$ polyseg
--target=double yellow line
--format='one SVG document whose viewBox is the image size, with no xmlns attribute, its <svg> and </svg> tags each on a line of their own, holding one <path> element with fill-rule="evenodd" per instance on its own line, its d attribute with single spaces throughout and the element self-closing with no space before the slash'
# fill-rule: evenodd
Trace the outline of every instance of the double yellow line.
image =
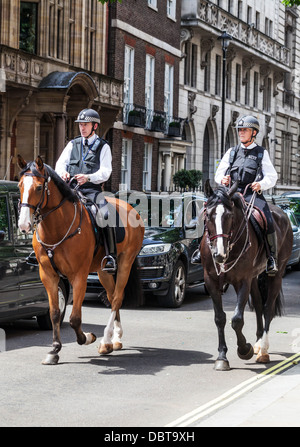
<svg viewBox="0 0 300 447">
<path fill-rule="evenodd" d="M 197 423 L 201 419 L 218 410 L 227 405 L 260 384 L 291 367 L 297 365 L 300 361 L 300 352 L 294 355 L 261 373 L 243 382 L 217 398 L 203 405 L 172 422 L 165 427 L 187 427 Z"/>
</svg>

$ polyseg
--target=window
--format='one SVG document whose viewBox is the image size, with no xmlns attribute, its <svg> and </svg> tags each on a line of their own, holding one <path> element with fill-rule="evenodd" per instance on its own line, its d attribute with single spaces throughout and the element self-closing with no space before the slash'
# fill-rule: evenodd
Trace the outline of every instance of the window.
<svg viewBox="0 0 300 447">
<path fill-rule="evenodd" d="M 241 66 L 240 64 L 236 64 L 236 76 L 235 93 L 235 101 L 240 102 L 240 98 L 241 80 Z"/>
<path fill-rule="evenodd" d="M 248 6 L 247 11 L 247 23 L 250 24 L 252 23 L 252 7 Z"/>
<path fill-rule="evenodd" d="M 174 72 L 174 68 L 171 64 L 166 64 L 165 67 L 165 82 L 164 103 L 164 111 L 166 114 L 168 119 L 171 119 L 173 116 L 173 88 Z"/>
<path fill-rule="evenodd" d="M 205 56 L 204 63 L 204 90 L 205 92 L 209 92 L 210 90 L 210 71 L 211 57 L 211 53 L 212 52 L 208 51 Z"/>
<path fill-rule="evenodd" d="M 257 30 L 260 30 L 260 13 L 258 12 L 256 12 L 256 23 L 255 25 Z"/>
<path fill-rule="evenodd" d="M 220 95 L 221 93 L 221 56 L 217 55 L 216 56 L 216 62 L 215 81 L 215 93 L 216 95 Z"/>
<path fill-rule="evenodd" d="M 148 6 L 152 7 L 153 8 L 157 9 L 157 0 L 148 0 Z"/>
<path fill-rule="evenodd" d="M 92 71 L 94 70 L 96 55 L 96 24 L 97 0 L 85 0 L 86 4 L 85 13 L 85 68 Z"/>
<path fill-rule="evenodd" d="M 232 74 L 232 62 L 229 62 L 227 65 L 226 82 L 226 98 L 229 99 L 231 98 L 231 94 L 232 78 L 231 80 Z"/>
<path fill-rule="evenodd" d="M 134 49 L 126 45 L 125 48 L 124 74 L 124 103 L 127 104 L 132 104 L 133 102 L 133 93 L 134 71 Z"/>
<path fill-rule="evenodd" d="M 175 20 L 176 18 L 176 0 L 167 0 L 167 16 Z"/>
<path fill-rule="evenodd" d="M 64 49 L 64 8 L 63 4 L 61 0 L 54 0 L 49 3 L 49 15 L 48 13 L 49 21 L 49 31 L 48 48 L 48 52 L 49 56 L 56 58 L 63 59 Z"/>
<path fill-rule="evenodd" d="M 145 80 L 146 78 L 145 85 L 145 106 L 148 112 L 149 111 L 153 111 L 154 107 L 154 75 L 155 61 L 154 57 L 147 54 L 146 57 L 146 73 Z M 149 120 L 151 117 L 152 113 L 148 113 Z"/>
<path fill-rule="evenodd" d="M 38 3 L 24 2 L 21 1 L 20 8 L 20 40 L 19 45 L 20 49 L 28 52 L 33 54 L 37 54 L 37 41 L 38 29 L 37 31 Z"/>
<path fill-rule="evenodd" d="M 265 111 L 271 111 L 271 106 L 272 88 L 272 82 L 271 78 L 265 78 L 264 84 L 263 97 L 263 107 Z"/>
<path fill-rule="evenodd" d="M 122 142 L 121 166 L 121 182 L 120 189 L 130 189 L 131 187 L 131 168 L 132 146 L 132 140 L 128 139 L 123 139 Z"/>
<path fill-rule="evenodd" d="M 243 0 L 239 0 L 238 3 L 238 18 L 241 19 L 242 19 L 243 5 Z"/>
<path fill-rule="evenodd" d="M 250 91 L 250 70 L 247 70 L 245 73 L 245 77 L 243 81 L 243 82 L 245 86 L 245 99 L 244 101 L 245 105 L 249 105 Z"/>
<path fill-rule="evenodd" d="M 69 63 L 73 65 L 74 63 L 74 55 L 75 47 L 74 49 L 75 43 L 75 0 L 70 0 L 69 19 Z"/>
<path fill-rule="evenodd" d="M 145 190 L 151 190 L 151 180 L 152 160 L 152 147 L 153 147 L 151 143 L 145 143 L 144 147 L 143 168 L 143 172 L 142 189 Z"/>
<path fill-rule="evenodd" d="M 187 42 L 185 45 L 185 64 L 184 81 L 185 85 L 189 85 L 196 88 L 197 84 L 197 45 Z"/>
<path fill-rule="evenodd" d="M 253 103 L 253 107 L 258 108 L 258 101 L 259 83 L 259 74 L 258 72 L 254 72 L 254 88 Z"/>
</svg>

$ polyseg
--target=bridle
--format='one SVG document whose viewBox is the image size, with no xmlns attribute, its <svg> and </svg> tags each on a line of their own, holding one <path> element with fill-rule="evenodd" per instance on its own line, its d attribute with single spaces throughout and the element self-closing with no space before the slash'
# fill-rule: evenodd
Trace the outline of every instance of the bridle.
<svg viewBox="0 0 300 447">
<path fill-rule="evenodd" d="M 61 200 L 59 204 L 45 213 L 41 214 L 41 212 L 47 205 L 50 194 L 50 190 L 48 184 L 52 178 L 48 174 L 48 172 L 44 164 L 44 174 L 37 171 L 28 172 L 24 172 L 23 175 L 26 176 L 36 177 L 44 179 L 43 187 L 40 200 L 37 205 L 33 205 L 29 203 L 19 203 L 19 210 L 23 207 L 27 207 L 34 210 L 33 215 L 33 226 L 36 232 L 36 236 L 37 240 L 45 250 L 54 269 L 58 274 L 59 272 L 54 262 L 53 258 L 54 254 L 54 250 L 63 242 L 68 239 L 76 235 L 81 233 L 81 229 L 83 212 L 83 207 L 81 199 L 80 201 L 81 208 L 80 211 L 80 219 L 78 227 L 70 234 L 70 232 L 76 219 L 77 213 L 77 203 L 73 201 L 74 209 L 74 216 L 70 226 L 65 234 L 60 241 L 54 244 L 48 244 L 41 240 L 38 230 L 38 224 L 42 222 L 47 216 L 61 207 L 65 202 L 68 199 L 65 197 Z M 46 198 L 45 206 L 43 204 Z"/>
<path fill-rule="evenodd" d="M 244 203 L 245 205 L 242 210 L 243 212 L 243 218 L 241 223 L 239 227 L 235 233 L 236 235 L 233 241 L 231 241 L 233 234 L 234 234 L 232 229 L 229 234 L 222 233 L 220 234 L 210 235 L 207 225 L 205 225 L 207 235 L 208 243 L 212 257 L 216 273 L 219 277 L 222 273 L 226 273 L 233 269 L 242 256 L 251 246 L 248 223 L 253 209 L 254 202 L 255 196 L 255 191 L 249 204 Z M 244 233 L 245 228 L 246 230 L 246 234 L 245 241 L 239 254 L 236 259 L 227 263 L 226 266 L 231 266 L 226 269 L 224 265 L 217 265 L 213 255 L 211 242 L 221 237 L 228 239 L 229 247 L 229 253 L 230 253 Z M 205 212 L 206 215 L 206 209 Z"/>
</svg>

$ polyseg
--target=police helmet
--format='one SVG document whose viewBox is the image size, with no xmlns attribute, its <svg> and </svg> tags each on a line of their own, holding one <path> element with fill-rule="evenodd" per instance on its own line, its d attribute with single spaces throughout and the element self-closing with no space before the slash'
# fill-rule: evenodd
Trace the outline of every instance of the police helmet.
<svg viewBox="0 0 300 447">
<path fill-rule="evenodd" d="M 259 122 L 255 117 L 250 115 L 246 115 L 246 116 L 241 117 L 238 121 L 236 125 L 236 129 L 247 128 L 252 128 L 252 129 L 257 131 L 257 135 L 259 133 L 260 127 Z"/>
<path fill-rule="evenodd" d="M 76 121 L 74 122 L 82 123 L 91 122 L 100 124 L 100 117 L 98 113 L 95 110 L 91 109 L 83 109 L 79 114 Z"/>
</svg>

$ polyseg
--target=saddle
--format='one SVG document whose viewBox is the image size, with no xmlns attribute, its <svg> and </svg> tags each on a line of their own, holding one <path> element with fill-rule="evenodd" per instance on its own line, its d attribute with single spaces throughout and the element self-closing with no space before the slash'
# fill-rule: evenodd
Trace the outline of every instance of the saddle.
<svg viewBox="0 0 300 447">
<path fill-rule="evenodd" d="M 103 234 L 102 228 L 98 226 L 96 218 L 95 211 L 96 209 L 98 212 L 98 205 L 94 202 L 80 193 L 80 199 L 87 210 L 89 214 L 92 224 L 96 241 L 95 248 L 95 252 L 97 251 L 100 245 L 104 245 Z M 119 243 L 123 241 L 125 236 L 125 229 L 118 212 L 115 208 L 111 203 L 107 202 L 108 214 L 116 216 L 115 229 L 116 239 L 116 243 Z"/>
<path fill-rule="evenodd" d="M 254 220 L 257 225 L 259 226 L 260 230 L 264 233 L 266 232 L 268 227 L 267 224 L 267 220 L 263 211 L 259 209 L 260 208 L 254 206 L 252 211 L 251 220 L 252 221 Z"/>
</svg>

